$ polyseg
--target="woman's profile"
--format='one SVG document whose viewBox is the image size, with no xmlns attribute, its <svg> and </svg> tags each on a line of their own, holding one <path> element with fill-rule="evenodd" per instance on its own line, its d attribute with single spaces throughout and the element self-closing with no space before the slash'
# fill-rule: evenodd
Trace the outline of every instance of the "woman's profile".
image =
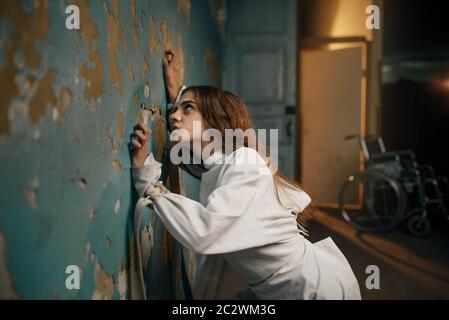
<svg viewBox="0 0 449 320">
<path fill-rule="evenodd" d="M 166 228 L 177 241 L 196 252 L 203 254 L 222 254 L 227 261 L 240 275 L 248 285 L 248 293 L 259 299 L 361 299 L 358 282 L 346 258 L 330 237 L 313 244 L 307 238 L 306 226 L 311 199 L 296 182 L 284 176 L 279 170 L 275 170 L 258 143 L 245 136 L 241 145 L 224 140 L 226 130 L 240 130 L 244 132 L 253 128 L 246 106 L 240 97 L 223 89 L 207 86 L 181 87 L 178 83 L 177 74 L 180 62 L 176 54 L 167 50 L 163 62 L 165 82 L 171 111 L 169 118 L 172 134 L 180 130 L 189 137 L 183 140 L 183 148 L 190 148 L 191 153 L 188 161 L 195 157 L 200 160 L 195 163 L 180 162 L 181 167 L 201 179 L 199 201 L 169 191 L 159 180 L 161 173 L 161 164 L 155 160 L 147 145 L 152 131 L 142 123 L 137 124 L 132 140 L 132 170 L 133 182 L 139 196 L 151 200 L 152 206 Z M 220 133 L 222 138 L 204 139 L 204 134 L 208 129 Z M 219 146 L 211 149 L 212 142 Z"/>
</svg>

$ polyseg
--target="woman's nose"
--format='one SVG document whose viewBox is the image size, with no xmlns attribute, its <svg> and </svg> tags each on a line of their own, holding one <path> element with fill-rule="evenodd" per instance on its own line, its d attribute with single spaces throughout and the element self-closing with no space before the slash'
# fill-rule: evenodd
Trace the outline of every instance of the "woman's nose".
<svg viewBox="0 0 449 320">
<path fill-rule="evenodd" d="M 179 122 L 181 120 L 180 118 L 180 114 L 179 110 L 176 110 L 176 111 L 172 113 L 169 117 L 169 119 L 173 125 L 175 122 Z"/>
</svg>

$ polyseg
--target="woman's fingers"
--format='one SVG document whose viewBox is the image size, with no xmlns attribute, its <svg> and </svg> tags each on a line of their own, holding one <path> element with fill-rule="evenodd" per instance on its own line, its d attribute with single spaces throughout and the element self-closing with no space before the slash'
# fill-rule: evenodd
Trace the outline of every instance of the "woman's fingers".
<svg viewBox="0 0 449 320">
<path fill-rule="evenodd" d="M 144 133 L 147 138 L 147 139 L 151 136 L 151 132 L 152 133 L 150 128 L 144 124 L 142 123 L 138 123 L 135 127 L 135 131 L 140 130 Z"/>
<path fill-rule="evenodd" d="M 132 139 L 131 142 L 131 144 L 134 145 L 132 146 L 136 148 L 140 148 L 143 146 L 136 140 Z"/>
<path fill-rule="evenodd" d="M 163 66 L 166 68 L 171 67 L 175 69 L 179 68 L 180 64 L 180 62 L 178 56 L 171 50 L 166 50 L 165 52 L 165 56 L 163 59 Z"/>
<path fill-rule="evenodd" d="M 140 130 L 135 130 L 137 131 L 134 131 L 133 135 L 138 138 L 139 138 L 141 143 L 145 143 L 147 140 L 147 136 L 143 134 Z"/>
<path fill-rule="evenodd" d="M 165 56 L 168 62 L 170 63 L 173 59 L 175 56 L 174 52 L 173 51 L 169 49 L 170 50 L 166 50 L 165 52 Z"/>
</svg>

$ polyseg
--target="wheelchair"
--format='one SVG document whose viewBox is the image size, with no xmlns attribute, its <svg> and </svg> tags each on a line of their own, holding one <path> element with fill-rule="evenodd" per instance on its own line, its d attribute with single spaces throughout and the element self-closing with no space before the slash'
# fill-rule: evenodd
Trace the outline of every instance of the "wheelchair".
<svg viewBox="0 0 449 320">
<path fill-rule="evenodd" d="M 434 215 L 441 215 L 445 220 L 449 219 L 446 203 L 449 191 L 448 178 L 437 176 L 433 167 L 429 165 L 419 165 L 414 154 L 411 150 L 393 151 L 386 151 L 384 143 L 381 137 L 369 136 L 365 138 L 358 135 L 345 136 L 345 140 L 358 139 L 365 161 L 365 170 L 354 174 L 348 177 L 341 187 L 339 197 L 339 209 L 345 221 L 355 229 L 362 232 L 377 232 L 390 231 L 402 223 L 413 236 L 425 236 L 430 232 L 431 226 L 430 217 Z"/>
</svg>

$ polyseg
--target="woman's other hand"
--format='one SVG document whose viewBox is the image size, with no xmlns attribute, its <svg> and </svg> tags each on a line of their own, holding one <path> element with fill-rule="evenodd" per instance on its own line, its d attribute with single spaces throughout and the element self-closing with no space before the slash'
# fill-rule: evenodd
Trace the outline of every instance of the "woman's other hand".
<svg viewBox="0 0 449 320">
<path fill-rule="evenodd" d="M 163 70 L 165 82 L 169 103 L 174 103 L 179 92 L 182 86 L 181 81 L 182 83 L 181 70 L 182 62 L 180 57 L 174 51 L 170 50 L 166 50 L 165 55 L 163 59 Z"/>
<path fill-rule="evenodd" d="M 148 128 L 144 123 L 138 123 L 135 127 L 135 129 L 131 136 L 132 154 L 131 158 L 133 167 L 139 167 L 144 165 L 145 159 L 149 156 L 149 151 L 147 142 L 151 137 L 152 133 L 150 128 Z"/>
</svg>

